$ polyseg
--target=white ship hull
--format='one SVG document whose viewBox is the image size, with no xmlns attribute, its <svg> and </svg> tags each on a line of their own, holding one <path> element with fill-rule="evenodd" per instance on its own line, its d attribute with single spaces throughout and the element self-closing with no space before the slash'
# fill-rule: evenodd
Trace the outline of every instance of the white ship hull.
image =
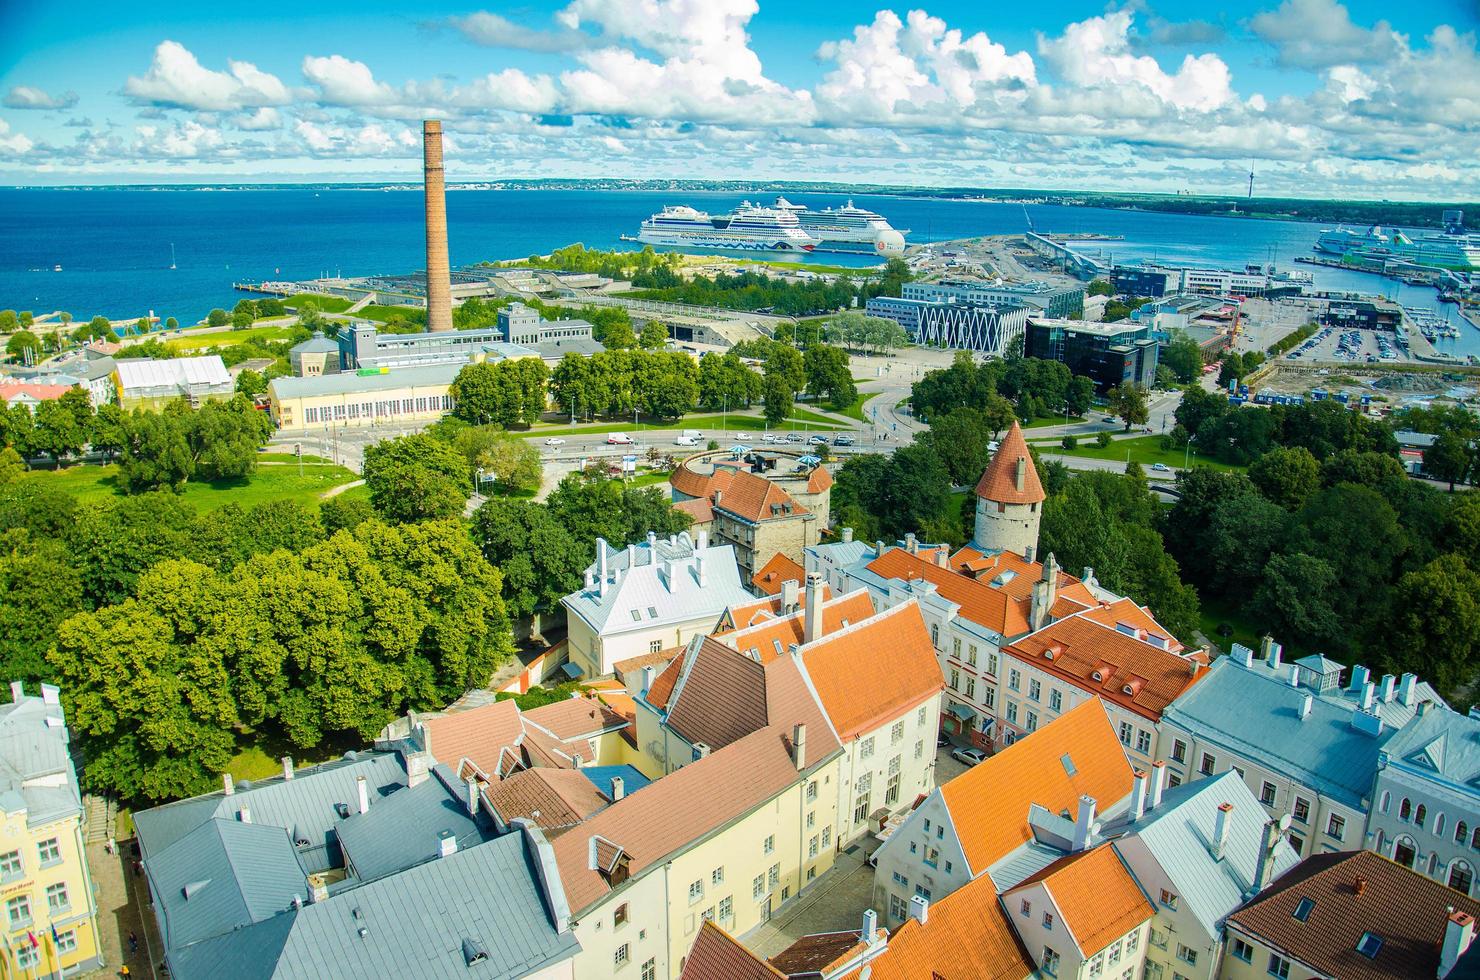
<svg viewBox="0 0 1480 980">
<path fill-rule="evenodd" d="M 643 229 L 637 237 L 637 241 L 653 245 L 692 249 L 707 249 L 753 251 L 813 251 L 816 246 L 811 242 L 781 236 L 756 238 L 745 236 L 732 236 L 715 233 L 692 233 L 665 231 L 651 231 Z"/>
</svg>

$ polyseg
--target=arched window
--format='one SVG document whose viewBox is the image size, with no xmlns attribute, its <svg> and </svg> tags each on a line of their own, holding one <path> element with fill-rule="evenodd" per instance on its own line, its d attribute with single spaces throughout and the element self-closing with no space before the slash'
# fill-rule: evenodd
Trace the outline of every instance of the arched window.
<svg viewBox="0 0 1480 980">
<path fill-rule="evenodd" d="M 1446 821 L 1445 815 L 1441 812 L 1435 816 L 1434 822 L 1433 833 L 1437 836 L 1442 837 L 1445 831 Z"/>
<path fill-rule="evenodd" d="M 1416 808 L 1414 821 L 1415 825 L 1421 828 L 1424 827 L 1426 819 L 1426 806 L 1420 803 Z"/>
<path fill-rule="evenodd" d="M 1389 791 L 1384 791 L 1381 796 L 1379 808 L 1381 812 L 1385 814 L 1389 812 L 1391 799 L 1391 795 Z"/>
<path fill-rule="evenodd" d="M 1412 807 L 1409 798 L 1403 798 L 1400 804 L 1399 809 L 1398 816 L 1400 820 L 1407 822 L 1411 819 Z"/>
<path fill-rule="evenodd" d="M 1480 826 L 1478 826 L 1472 831 L 1471 842 L 1471 849 L 1480 850 Z"/>
<path fill-rule="evenodd" d="M 1427 875 L 1432 878 L 1435 874 L 1437 870 L 1437 852 L 1430 852 L 1428 863 Z"/>
<path fill-rule="evenodd" d="M 1461 820 L 1456 825 L 1454 840 L 1456 844 L 1464 845 L 1468 839 L 1468 829 L 1465 821 Z"/>
<path fill-rule="evenodd" d="M 1462 860 L 1457 860 L 1450 866 L 1448 878 L 1448 886 L 1468 896 L 1473 885 L 1473 869 L 1468 863 Z"/>
</svg>

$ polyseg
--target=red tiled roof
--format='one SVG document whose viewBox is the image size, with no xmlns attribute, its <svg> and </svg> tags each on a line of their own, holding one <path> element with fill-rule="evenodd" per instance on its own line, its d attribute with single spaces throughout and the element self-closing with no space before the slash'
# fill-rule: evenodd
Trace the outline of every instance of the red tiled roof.
<svg viewBox="0 0 1480 980">
<path fill-rule="evenodd" d="M 1033 460 L 1018 423 L 1015 421 L 983 473 L 975 490 L 976 496 L 992 501 L 1010 504 L 1025 504 L 1042 502 L 1046 496 L 1037 475 Z M 1022 464 L 1022 483 L 1018 484 L 1018 471 L 1020 460 Z"/>
<path fill-rule="evenodd" d="M 657 652 L 646 653 L 613 663 L 613 670 L 616 675 L 621 676 L 638 671 L 647 666 L 653 666 L 660 671 L 664 668 L 676 657 L 682 653 L 682 647 L 673 647 Z"/>
<path fill-rule="evenodd" d="M 807 493 L 819 493 L 830 488 L 836 482 L 825 466 L 818 466 L 808 475 Z"/>
<path fill-rule="evenodd" d="M 1177 654 L 1128 635 L 1083 613 L 1054 622 L 1006 646 L 1003 652 L 1064 679 L 1078 687 L 1156 722 L 1166 707 L 1207 673 L 1203 670 L 1194 671 L 1195 663 Z M 1128 600 L 1124 605 L 1135 608 Z"/>
<path fill-rule="evenodd" d="M 1092 796 L 1105 811 L 1131 793 L 1134 774 L 1100 700 L 1090 699 L 940 787 L 973 874 L 979 873 L 1031 837 L 1027 815 L 1034 802 L 1054 813 L 1075 810 L 1080 796 Z"/>
<path fill-rule="evenodd" d="M 709 500 L 705 498 L 696 498 L 696 499 L 680 501 L 673 504 L 673 508 L 689 515 L 694 525 L 703 525 L 713 523 L 713 509 Z"/>
<path fill-rule="evenodd" d="M 527 723 L 537 725 L 563 741 L 593 737 L 602 732 L 625 724 L 626 719 L 593 697 L 571 697 L 524 712 L 523 717 Z"/>
<path fill-rule="evenodd" d="M 1480 903 L 1377 854 L 1366 850 L 1315 855 L 1301 862 L 1228 918 L 1229 927 L 1250 934 L 1323 974 L 1349 980 L 1389 980 L 1437 976 L 1442 943 L 1450 910 L 1480 918 Z M 1369 958 L 1355 950 L 1364 933 L 1371 932 L 1383 941 L 1375 957 Z M 1314 903 L 1304 921 L 1294 917 L 1295 908 L 1306 897 Z"/>
<path fill-rule="evenodd" d="M 757 957 L 722 929 L 705 919 L 702 927 L 685 961 L 680 980 L 785 980 L 785 975 Z"/>
<path fill-rule="evenodd" d="M 734 468 L 716 465 L 712 474 L 707 476 L 699 473 L 681 464 L 670 473 L 669 483 L 678 491 L 692 498 L 710 499 L 714 491 L 727 489 L 736 471 Z"/>
<path fill-rule="evenodd" d="M 783 553 L 777 552 L 763 567 L 752 576 L 751 582 L 757 588 L 768 594 L 772 593 L 780 589 L 782 583 L 786 581 L 794 581 L 800 584 L 805 581 L 805 572 L 802 566 Z"/>
<path fill-rule="evenodd" d="M 665 709 L 682 670 L 684 658 L 678 655 L 668 666 L 656 676 L 647 694 L 647 701 L 656 708 Z"/>
<path fill-rule="evenodd" d="M 551 842 L 572 912 L 578 916 L 612 890 L 606 878 L 588 867 L 588 840 L 595 834 L 619 845 L 630 858 L 629 875 L 633 877 L 764 803 L 801 778 L 791 758 L 789 724 L 764 728 L 671 773 L 611 805 Z M 809 725 L 807 760 L 809 772 L 838 749 L 818 717 L 816 725 Z"/>
<path fill-rule="evenodd" d="M 798 939 L 784 950 L 770 959 L 770 965 L 789 977 L 818 976 L 865 949 L 860 928 L 846 931 L 812 934 Z"/>
<path fill-rule="evenodd" d="M 864 734 L 900 716 L 945 689 L 939 663 L 917 603 L 913 599 L 800 647 L 804 668 L 840 739 L 849 739 Z"/>
<path fill-rule="evenodd" d="M 461 759 L 466 758 L 491 778 L 498 778 L 501 752 L 506 747 L 515 750 L 514 759 L 505 758 L 505 771 L 511 761 L 517 761 L 518 751 L 515 747 L 524 731 L 519 708 L 513 700 L 503 700 L 468 710 L 422 719 L 421 723 L 430 737 L 430 752 L 437 761 L 452 767 L 457 767 Z"/>
<path fill-rule="evenodd" d="M 1065 924 L 1084 956 L 1092 956 L 1154 915 L 1155 910 L 1113 846 L 1108 843 L 1060 858 L 1014 887 L 1013 891 L 1041 882 L 1053 898 Z"/>
<path fill-rule="evenodd" d="M 997 898 L 995 886 L 988 875 L 981 875 L 942 899 L 929 905 L 926 924 L 908 918 L 889 938 L 887 950 L 869 962 L 869 980 L 1025 980 L 1036 975 L 1034 963 L 1024 949 Z M 860 980 L 861 970 L 849 973 L 841 980 Z"/>
<path fill-rule="evenodd" d="M 703 743 L 716 750 L 768 725 L 765 666 L 706 636 L 685 666 L 685 675 L 669 705 L 668 725 L 691 744 Z"/>
<path fill-rule="evenodd" d="M 1123 598 L 1115 602 L 1104 605 L 1097 604 L 1084 613 L 1083 617 L 1113 628 L 1122 623 L 1136 628 L 1147 634 L 1168 638 L 1172 652 L 1180 652 L 1185 649 L 1183 644 L 1155 619 L 1149 610 L 1139 606 L 1133 601 L 1127 598 Z"/>
<path fill-rule="evenodd" d="M 718 634 L 718 638 L 728 645 L 745 653 L 752 653 L 764 662 L 774 658 L 794 644 L 802 645 L 804 637 L 805 601 L 803 597 L 802 605 L 796 612 L 772 618 L 731 631 Z M 866 590 L 860 589 L 846 595 L 825 601 L 823 605 L 823 635 L 827 634 L 872 616 L 875 610 Z"/>
<path fill-rule="evenodd" d="M 517 818 L 530 819 L 550 835 L 569 828 L 607 805 L 608 800 L 587 777 L 577 770 L 542 767 L 515 772 L 486 790 L 486 798 L 506 824 Z"/>
<path fill-rule="evenodd" d="M 782 615 L 782 595 L 778 592 L 749 603 L 729 607 L 722 616 L 712 635 L 716 635 L 761 624 L 772 620 Z M 798 609 L 805 608 L 806 602 L 806 588 L 799 588 L 797 596 Z M 825 583 L 821 586 L 824 603 L 833 599 L 831 586 Z"/>
<path fill-rule="evenodd" d="M 0 400 L 8 403 L 21 395 L 27 395 L 39 401 L 46 401 L 59 399 L 69 391 L 72 390 L 72 386 L 23 382 L 0 381 Z"/>
<path fill-rule="evenodd" d="M 1027 601 L 1015 599 L 1006 591 L 922 559 L 902 548 L 892 548 L 866 566 L 869 570 L 885 578 L 906 580 L 921 579 L 934 584 L 940 596 L 960 606 L 963 618 L 1006 636 L 1013 636 L 1029 632 Z"/>
<path fill-rule="evenodd" d="M 734 476 L 718 501 L 713 502 L 715 509 L 735 516 L 752 523 L 774 520 L 788 519 L 808 513 L 807 509 L 797 502 L 779 485 L 747 471 L 738 471 Z"/>
</svg>

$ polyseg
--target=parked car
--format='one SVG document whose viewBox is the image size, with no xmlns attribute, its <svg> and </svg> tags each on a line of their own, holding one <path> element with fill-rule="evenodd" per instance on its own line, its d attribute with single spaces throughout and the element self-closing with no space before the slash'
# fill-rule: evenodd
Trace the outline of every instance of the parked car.
<svg viewBox="0 0 1480 980">
<path fill-rule="evenodd" d="M 1158 462 L 1152 465 L 1151 468 L 1153 471 L 1166 472 L 1171 469 L 1165 464 Z"/>
<path fill-rule="evenodd" d="M 566 441 L 565 439 L 558 437 L 551 437 L 544 440 L 544 445 L 548 447 L 556 447 L 564 445 Z"/>
<path fill-rule="evenodd" d="M 803 438 L 800 434 L 794 433 L 790 433 L 785 436 L 784 441 L 789 444 L 799 444 L 803 442 Z"/>
<path fill-rule="evenodd" d="M 959 748 L 951 751 L 951 757 L 957 761 L 969 766 L 974 766 L 984 761 L 986 757 L 985 753 L 978 749 L 972 748 Z"/>
<path fill-rule="evenodd" d="M 764 443 L 772 444 L 781 441 L 781 437 L 774 433 L 767 432 L 762 435 L 761 440 Z"/>
<path fill-rule="evenodd" d="M 834 440 L 834 445 L 839 447 L 850 446 L 854 444 L 854 437 L 847 435 L 839 435 Z"/>
<path fill-rule="evenodd" d="M 695 436 L 683 435 L 678 435 L 674 441 L 676 445 L 681 446 L 691 447 L 699 445 L 699 438 Z"/>
<path fill-rule="evenodd" d="M 820 435 L 814 435 L 807 440 L 810 445 L 828 445 L 828 441 L 827 437 Z"/>
<path fill-rule="evenodd" d="M 606 439 L 606 443 L 610 445 L 630 445 L 634 444 L 634 440 L 631 435 L 624 433 L 609 433 Z"/>
<path fill-rule="evenodd" d="M 939 730 L 936 743 L 938 747 L 945 747 L 951 745 L 952 743 L 950 736 L 943 730 Z"/>
</svg>

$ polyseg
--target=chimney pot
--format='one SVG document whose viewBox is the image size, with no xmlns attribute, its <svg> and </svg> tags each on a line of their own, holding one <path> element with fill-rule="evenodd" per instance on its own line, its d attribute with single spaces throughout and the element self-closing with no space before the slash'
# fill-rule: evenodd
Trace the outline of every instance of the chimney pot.
<svg viewBox="0 0 1480 980">
<path fill-rule="evenodd" d="M 641 693 L 645 698 L 651 687 L 656 675 L 656 668 L 650 664 L 642 668 Z"/>
<path fill-rule="evenodd" d="M 310 879 L 311 895 L 311 901 L 316 904 L 326 901 L 329 896 L 327 884 L 317 876 Z"/>
<path fill-rule="evenodd" d="M 470 775 L 465 779 L 466 791 L 466 805 L 470 816 L 476 818 L 478 808 L 479 792 L 477 779 Z"/>
<path fill-rule="evenodd" d="M 1417 676 L 1412 673 L 1404 673 L 1399 681 L 1398 692 L 1399 699 L 1402 704 L 1409 707 L 1413 707 L 1416 693 Z"/>
<path fill-rule="evenodd" d="M 928 918 L 929 901 L 918 894 L 911 897 L 909 908 L 909 917 L 917 921 L 922 925 L 926 925 Z"/>
<path fill-rule="evenodd" d="M 1153 810 L 1161 805 L 1166 776 L 1165 762 L 1160 761 L 1153 763 L 1150 787 L 1150 795 L 1146 809 Z"/>
<path fill-rule="evenodd" d="M 700 553 L 704 551 L 708 548 L 708 534 L 707 530 L 701 530 L 698 532 L 697 549 Z"/>
<path fill-rule="evenodd" d="M 229 796 L 234 794 L 234 779 L 230 773 L 222 773 L 223 787 L 224 796 Z"/>
<path fill-rule="evenodd" d="M 798 722 L 793 728 L 793 752 L 796 769 L 802 772 L 806 767 L 806 725 Z"/>
<path fill-rule="evenodd" d="M 442 830 L 439 834 L 439 853 L 440 857 L 445 858 L 449 857 L 455 853 L 457 849 L 457 842 L 456 838 L 450 830 Z"/>
<path fill-rule="evenodd" d="M 1079 799 L 1072 847 L 1072 851 L 1077 853 L 1088 848 L 1093 841 L 1094 833 L 1093 829 L 1096 811 L 1096 802 L 1094 798 L 1083 794 Z"/>
<path fill-rule="evenodd" d="M 1015 489 L 1020 492 L 1024 490 L 1027 461 L 1025 457 L 1019 456 L 1016 463 L 1015 476 Z"/>
<path fill-rule="evenodd" d="M 1293 665 L 1289 668 L 1288 683 L 1293 688 L 1297 688 L 1300 686 L 1299 675 L 1299 667 Z"/>
<path fill-rule="evenodd" d="M 1227 843 L 1229 831 L 1229 816 L 1233 808 L 1231 803 L 1225 802 L 1218 807 L 1216 817 L 1212 845 L 1212 854 L 1215 860 L 1222 859 Z"/>
<path fill-rule="evenodd" d="M 369 808 L 368 784 L 365 776 L 361 775 L 356 778 L 356 782 L 358 799 L 358 812 L 362 814 L 366 813 Z"/>
<path fill-rule="evenodd" d="M 1282 665 L 1282 646 L 1271 639 L 1269 641 L 1266 657 L 1267 659 L 1267 667 L 1273 671 L 1278 671 Z"/>
<path fill-rule="evenodd" d="M 1131 820 L 1138 820 L 1144 814 L 1149 780 L 1146 772 L 1142 770 L 1134 770 Z"/>
<path fill-rule="evenodd" d="M 918 549 L 917 541 L 915 533 L 911 532 L 906 535 L 905 541 L 906 549 L 910 554 L 915 554 Z"/>
<path fill-rule="evenodd" d="M 1024 548 L 1024 560 L 1031 563 L 1034 559 L 1034 555 L 1035 549 L 1033 545 L 1026 545 Z"/>
<path fill-rule="evenodd" d="M 853 541 L 854 533 L 854 529 L 851 527 L 844 527 L 841 532 L 841 539 L 842 543 L 850 543 Z"/>
<path fill-rule="evenodd" d="M 868 908 L 863 912 L 862 941 L 866 944 L 871 944 L 877 932 L 877 914 L 874 909 Z"/>
<path fill-rule="evenodd" d="M 1349 685 L 1349 689 L 1355 693 L 1363 692 L 1370 678 L 1370 672 L 1367 667 L 1360 665 L 1356 665 L 1352 669 Z"/>
<path fill-rule="evenodd" d="M 816 572 L 807 573 L 804 615 L 804 643 L 810 643 L 820 638 L 824 633 L 823 616 L 823 585 L 821 573 Z"/>
<path fill-rule="evenodd" d="M 1381 694 L 1381 698 L 1384 703 L 1391 702 L 1394 698 L 1396 679 L 1393 674 L 1386 674 L 1382 679 Z"/>
<path fill-rule="evenodd" d="M 612 802 L 616 802 L 625 798 L 625 788 L 624 779 L 618 775 L 611 778 L 611 792 L 610 794 Z"/>
<path fill-rule="evenodd" d="M 13 681 L 9 683 L 13 703 L 19 703 L 24 700 L 25 696 L 24 691 L 24 683 L 21 681 Z"/>
<path fill-rule="evenodd" d="M 881 539 L 874 542 L 874 553 L 876 558 L 883 555 L 885 548 L 884 543 Z"/>
<path fill-rule="evenodd" d="M 1310 716 L 1313 706 L 1313 695 L 1307 694 L 1303 697 L 1299 712 L 1299 717 L 1303 720 Z"/>
<path fill-rule="evenodd" d="M 283 777 L 285 781 L 291 780 L 294 775 L 294 766 L 292 756 L 285 756 L 281 758 Z"/>
<path fill-rule="evenodd" d="M 248 805 L 243 804 L 238 810 L 237 813 L 239 821 L 245 824 L 251 823 L 251 816 L 250 809 Z"/>
<path fill-rule="evenodd" d="M 1441 951 L 1441 959 L 1437 976 L 1442 980 L 1451 972 L 1458 961 L 1467 951 L 1473 942 L 1475 930 L 1475 921 L 1473 917 L 1463 912 L 1459 912 L 1449 907 Z"/>
</svg>

